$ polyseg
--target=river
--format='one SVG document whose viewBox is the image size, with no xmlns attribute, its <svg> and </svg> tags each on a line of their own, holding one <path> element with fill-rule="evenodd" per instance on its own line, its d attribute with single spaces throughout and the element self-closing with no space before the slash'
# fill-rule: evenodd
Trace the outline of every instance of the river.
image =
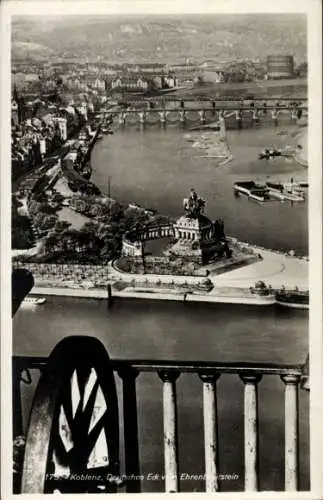
<svg viewBox="0 0 323 500">
<path fill-rule="evenodd" d="M 307 204 L 292 204 L 277 202 L 271 202 L 262 205 L 244 198 L 234 198 L 232 187 L 235 180 L 242 179 L 262 179 L 268 175 L 273 179 L 284 173 L 298 179 L 307 179 L 307 170 L 291 160 L 280 158 L 268 161 L 258 159 L 258 153 L 266 146 L 283 146 L 289 141 L 283 136 L 277 135 L 277 130 L 273 127 L 228 132 L 228 140 L 234 158 L 232 162 L 222 167 L 217 167 L 214 159 L 200 158 L 204 153 L 190 144 L 185 138 L 186 133 L 175 126 L 162 130 L 158 128 L 149 128 L 145 131 L 140 131 L 130 126 L 110 136 L 106 136 L 95 148 L 92 154 L 93 175 L 91 180 L 103 191 L 108 192 L 108 176 L 111 176 L 111 190 L 113 198 L 126 203 L 131 201 L 173 216 L 179 216 L 182 211 L 182 200 L 193 186 L 207 201 L 205 212 L 212 220 L 221 217 L 225 220 L 226 233 L 267 248 L 293 250 L 304 254 L 308 254 L 308 239 Z"/>
<path fill-rule="evenodd" d="M 308 349 L 308 312 L 284 309 L 278 306 L 258 307 L 217 304 L 190 304 L 132 300 L 119 300 L 108 310 L 105 301 L 73 298 L 48 297 L 47 303 L 34 309 L 21 309 L 14 319 L 13 350 L 15 354 L 32 355 L 47 355 L 60 339 L 67 335 L 94 335 L 102 341 L 113 358 L 129 358 L 216 361 L 262 361 L 288 363 L 303 363 Z M 285 171 L 306 179 L 306 171 L 295 164 L 278 160 L 264 163 L 256 159 L 259 151 L 270 142 L 274 145 L 286 139 L 275 135 L 274 129 L 253 131 L 233 131 L 228 134 L 234 158 L 233 163 L 217 169 L 212 159 L 193 158 L 197 153 L 185 139 L 182 131 L 174 128 L 163 131 L 154 128 L 143 133 L 130 128 L 104 138 L 95 148 L 92 155 L 93 181 L 103 190 L 108 191 L 108 175 L 111 179 L 113 197 L 124 202 L 132 201 L 174 216 L 181 214 L 182 199 L 192 186 L 207 199 L 206 214 L 213 218 L 223 216 L 228 233 L 246 241 L 276 249 L 293 249 L 301 253 L 308 253 L 307 230 L 307 203 L 293 206 L 283 203 L 254 204 L 243 198 L 238 200 L 231 194 L 234 179 L 276 174 Z M 284 486 L 284 413 L 283 384 L 279 377 L 267 376 L 259 383 L 260 443 L 260 488 L 264 490 L 282 490 Z M 224 375 L 218 383 L 220 474 L 237 474 L 238 479 L 222 480 L 221 491 L 243 491 L 243 385 L 237 376 Z M 180 473 L 203 474 L 203 425 L 201 381 L 195 375 L 182 375 L 178 381 L 179 452 Z M 141 374 L 137 380 L 139 421 L 140 458 L 142 474 L 163 473 L 162 384 L 155 374 Z M 309 489 L 309 450 L 308 393 L 300 392 L 300 489 Z M 203 480 L 182 480 L 181 491 L 203 491 Z M 145 480 L 142 487 L 145 492 L 163 491 L 163 480 Z M 26 416 L 32 392 L 30 387 L 24 398 Z"/>
</svg>

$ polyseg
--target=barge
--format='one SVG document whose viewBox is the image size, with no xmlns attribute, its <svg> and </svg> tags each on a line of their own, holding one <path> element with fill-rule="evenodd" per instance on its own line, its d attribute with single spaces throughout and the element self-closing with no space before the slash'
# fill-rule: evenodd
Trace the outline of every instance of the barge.
<svg viewBox="0 0 323 500">
<path fill-rule="evenodd" d="M 267 159 L 267 160 L 272 158 L 284 156 L 282 157 L 293 157 L 294 153 L 294 149 L 289 147 L 288 147 L 284 149 L 276 148 L 278 149 L 274 148 L 269 149 L 265 148 L 262 152 L 258 154 L 258 158 L 261 159 Z"/>
<path fill-rule="evenodd" d="M 253 181 L 239 181 L 234 183 L 233 188 L 236 195 L 243 194 L 248 196 L 248 198 L 263 202 L 270 199 L 268 186 L 265 184 L 260 184 Z"/>
<path fill-rule="evenodd" d="M 277 198 L 283 201 L 287 200 L 290 201 L 300 202 L 305 201 L 305 195 L 303 190 L 299 183 L 280 183 L 266 182 L 269 189 L 269 195 L 274 198 Z"/>
<path fill-rule="evenodd" d="M 278 199 L 282 201 L 301 202 L 305 202 L 305 193 L 303 188 L 307 186 L 307 183 L 296 183 L 292 182 L 288 183 L 272 182 L 266 182 L 262 184 L 251 181 L 236 181 L 233 186 L 233 190 L 236 195 L 243 194 L 254 200 L 263 202 L 273 199 Z"/>
<path fill-rule="evenodd" d="M 282 306 L 291 308 L 304 309 L 309 309 L 309 291 L 294 291 L 290 292 L 285 291 L 281 292 L 276 292 L 276 303 Z"/>
</svg>

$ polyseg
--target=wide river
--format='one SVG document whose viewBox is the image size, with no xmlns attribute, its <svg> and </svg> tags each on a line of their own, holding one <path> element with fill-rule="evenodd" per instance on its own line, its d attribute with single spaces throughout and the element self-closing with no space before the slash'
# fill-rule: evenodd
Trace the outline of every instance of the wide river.
<svg viewBox="0 0 323 500">
<path fill-rule="evenodd" d="M 150 358 L 167 360 L 234 361 L 260 361 L 290 363 L 302 363 L 308 350 L 308 312 L 284 309 L 277 306 L 260 307 L 214 304 L 188 304 L 133 300 L 119 300 L 108 310 L 105 301 L 68 298 L 48 297 L 46 304 L 37 308 L 20 310 L 14 320 L 13 350 L 15 354 L 32 355 L 48 355 L 57 342 L 67 335 L 94 335 L 102 341 L 113 358 Z M 295 164 L 282 161 L 264 162 L 257 160 L 257 154 L 264 146 L 284 144 L 287 138 L 277 135 L 275 129 L 228 132 L 234 160 L 230 165 L 216 168 L 214 160 L 194 157 L 202 153 L 188 142 L 178 128 L 163 130 L 153 129 L 143 132 L 129 128 L 102 139 L 92 153 L 93 181 L 104 191 L 108 191 L 108 176 L 111 176 L 112 196 L 123 202 L 132 201 L 175 216 L 181 213 L 182 200 L 192 186 L 207 199 L 206 213 L 211 218 L 224 217 L 227 233 L 246 241 L 273 248 L 308 253 L 307 230 L 307 204 L 270 203 L 262 205 L 235 198 L 232 193 L 232 181 L 242 178 L 254 178 L 286 172 L 301 179 L 306 179 L 306 171 Z M 260 443 L 260 488 L 268 490 L 282 490 L 284 483 L 284 403 L 283 384 L 279 377 L 267 376 L 259 383 Z M 243 491 L 243 384 L 237 376 L 226 375 L 220 378 L 218 386 L 220 474 L 237 474 L 235 479 L 221 481 L 222 491 Z M 202 394 L 201 380 L 195 375 L 182 375 L 178 381 L 179 448 L 180 473 L 204 474 Z M 163 473 L 162 383 L 155 374 L 141 374 L 137 380 L 138 390 L 140 457 L 142 474 Z M 309 452 L 308 393 L 300 392 L 300 488 L 309 488 Z M 182 480 L 181 491 L 203 491 L 203 481 Z M 143 491 L 163 491 L 163 481 L 144 479 Z M 32 392 L 29 388 L 24 397 L 24 404 L 28 409 Z"/>
</svg>

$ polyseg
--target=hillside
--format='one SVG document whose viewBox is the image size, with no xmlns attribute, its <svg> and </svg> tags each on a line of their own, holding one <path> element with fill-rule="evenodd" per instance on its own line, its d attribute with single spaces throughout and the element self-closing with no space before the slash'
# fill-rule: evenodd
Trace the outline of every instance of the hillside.
<svg viewBox="0 0 323 500">
<path fill-rule="evenodd" d="M 223 62 L 240 58 L 248 58 L 256 60 L 264 60 L 267 55 L 275 53 L 290 53 L 295 55 L 296 62 L 306 61 L 306 20 L 304 16 L 296 15 L 255 15 L 199 15 L 144 17 L 133 18 L 117 16 L 77 16 L 55 17 L 33 16 L 28 18 L 16 17 L 13 22 L 12 31 L 13 46 L 12 51 L 13 60 L 23 57 L 26 50 L 36 44 L 33 54 L 36 59 L 46 59 L 51 52 L 68 59 L 96 60 L 100 57 L 110 62 L 151 61 L 171 62 L 182 61 L 188 58 L 196 62 L 211 59 Z"/>
</svg>

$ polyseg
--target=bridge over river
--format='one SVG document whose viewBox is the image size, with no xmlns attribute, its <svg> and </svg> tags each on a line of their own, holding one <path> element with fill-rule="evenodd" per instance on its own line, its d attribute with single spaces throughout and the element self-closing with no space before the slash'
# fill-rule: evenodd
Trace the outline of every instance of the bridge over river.
<svg viewBox="0 0 323 500">
<path fill-rule="evenodd" d="M 287 123 L 295 123 L 301 118 L 307 116 L 307 100 L 296 100 L 285 99 L 280 101 L 269 99 L 265 100 L 224 100 L 212 100 L 197 102 L 179 100 L 155 102 L 151 100 L 126 102 L 128 108 L 118 106 L 112 110 L 107 110 L 103 113 L 116 117 L 119 125 L 129 125 L 180 124 L 203 125 L 212 124 L 220 127 L 222 118 L 228 128 L 238 128 L 268 121 L 276 125 L 280 122 Z"/>
</svg>

